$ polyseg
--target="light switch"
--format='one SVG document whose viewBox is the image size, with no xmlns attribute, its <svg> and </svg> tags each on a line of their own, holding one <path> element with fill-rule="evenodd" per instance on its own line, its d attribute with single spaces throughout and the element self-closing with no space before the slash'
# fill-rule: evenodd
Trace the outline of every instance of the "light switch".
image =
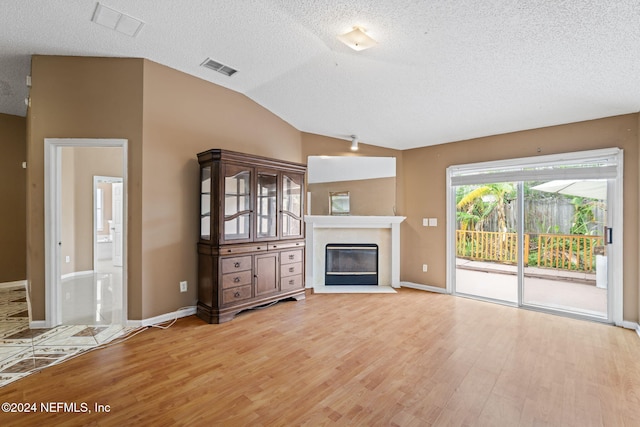
<svg viewBox="0 0 640 427">
<path fill-rule="evenodd" d="M 423 220 L 422 225 L 425 226 L 429 226 L 429 219 L 427 218 L 423 218 Z"/>
<path fill-rule="evenodd" d="M 428 225 L 431 227 L 436 227 L 437 225 L 437 218 L 429 218 Z"/>
</svg>

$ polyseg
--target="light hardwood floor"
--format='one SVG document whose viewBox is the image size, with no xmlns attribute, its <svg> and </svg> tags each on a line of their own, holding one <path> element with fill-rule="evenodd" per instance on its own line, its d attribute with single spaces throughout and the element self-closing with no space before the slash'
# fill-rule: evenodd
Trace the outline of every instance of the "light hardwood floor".
<svg viewBox="0 0 640 427">
<path fill-rule="evenodd" d="M 403 289 L 396 294 L 308 294 L 305 301 L 280 303 L 266 309 L 243 313 L 227 324 L 209 325 L 194 317 L 181 319 L 168 330 L 150 329 L 121 344 L 84 355 L 21 380 L 0 389 L 0 402 L 71 402 L 110 405 L 110 413 L 0 414 L 0 425 L 122 425 L 169 426 L 175 425 L 282 426 L 304 425 L 389 426 L 470 425 L 513 426 L 640 426 L 640 338 L 634 331 L 439 294 Z"/>
</svg>

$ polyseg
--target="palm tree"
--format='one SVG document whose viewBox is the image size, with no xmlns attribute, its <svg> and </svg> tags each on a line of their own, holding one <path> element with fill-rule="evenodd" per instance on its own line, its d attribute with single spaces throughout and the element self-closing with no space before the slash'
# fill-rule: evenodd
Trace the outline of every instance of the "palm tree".
<svg viewBox="0 0 640 427">
<path fill-rule="evenodd" d="M 460 198 L 457 203 L 457 208 L 465 211 L 458 211 L 458 219 L 461 223 L 461 229 L 465 230 L 472 226 L 479 231 L 484 228 L 484 221 L 491 213 L 496 212 L 499 231 L 507 232 L 506 219 L 506 202 L 508 196 L 512 196 L 515 189 L 511 183 L 495 183 L 479 186 L 466 194 L 459 194 Z"/>
</svg>

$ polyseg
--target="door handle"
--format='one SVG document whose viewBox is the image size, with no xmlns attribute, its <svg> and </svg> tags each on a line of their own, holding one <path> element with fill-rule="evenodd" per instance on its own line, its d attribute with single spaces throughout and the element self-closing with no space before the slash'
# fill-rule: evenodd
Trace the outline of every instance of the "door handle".
<svg viewBox="0 0 640 427">
<path fill-rule="evenodd" d="M 605 230 L 605 243 L 607 244 L 611 244 L 613 243 L 613 239 L 612 228 L 610 227 L 605 227 L 604 232 Z"/>
</svg>

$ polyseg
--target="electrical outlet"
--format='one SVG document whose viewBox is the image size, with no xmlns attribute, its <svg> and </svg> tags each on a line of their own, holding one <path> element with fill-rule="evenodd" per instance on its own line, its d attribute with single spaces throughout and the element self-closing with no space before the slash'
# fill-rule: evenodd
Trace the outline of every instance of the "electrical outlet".
<svg viewBox="0 0 640 427">
<path fill-rule="evenodd" d="M 70 256 L 66 256 L 65 258 L 65 262 L 68 263 L 70 263 Z"/>
<path fill-rule="evenodd" d="M 428 270 L 428 266 L 427 264 L 423 264 L 422 269 L 423 272 L 427 272 Z"/>
<path fill-rule="evenodd" d="M 181 281 L 179 285 L 180 285 L 180 292 L 187 292 L 188 286 L 188 282 L 186 281 Z"/>
</svg>

